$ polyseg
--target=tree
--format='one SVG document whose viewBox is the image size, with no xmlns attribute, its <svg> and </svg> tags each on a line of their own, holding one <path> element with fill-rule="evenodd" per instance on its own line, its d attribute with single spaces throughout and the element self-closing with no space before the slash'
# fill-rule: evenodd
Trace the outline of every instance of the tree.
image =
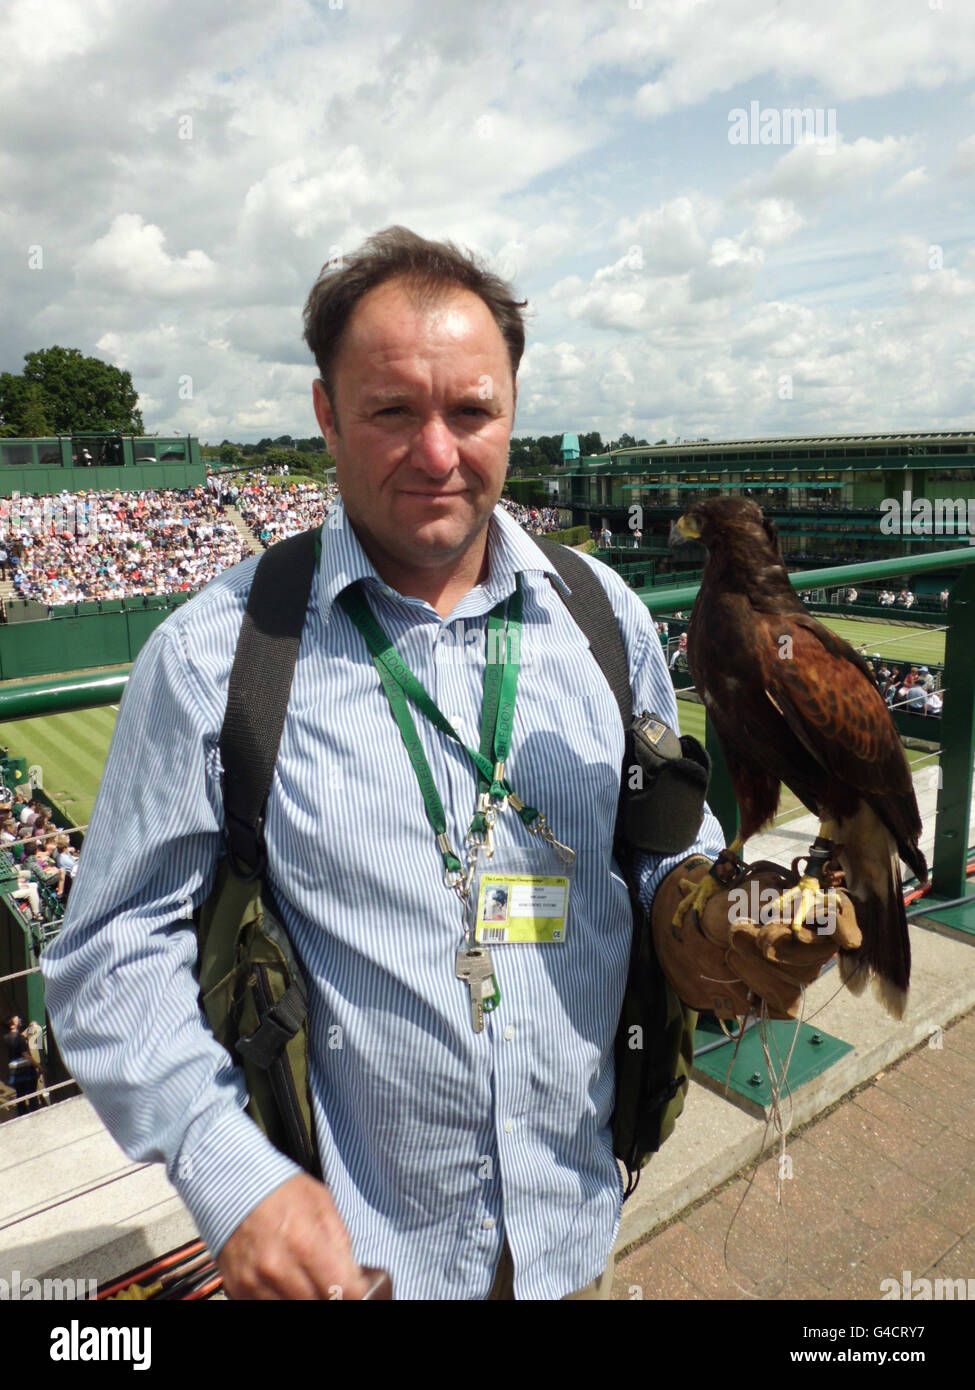
<svg viewBox="0 0 975 1390">
<path fill-rule="evenodd" d="M 51 436 L 52 430 L 46 415 L 43 396 L 37 383 L 26 381 L 23 377 L 4 372 L 0 378 L 0 435 L 8 437 L 37 438 Z"/>
<path fill-rule="evenodd" d="M 555 435 L 551 436 L 539 436 L 535 444 L 540 455 L 539 462 L 546 463 L 554 467 L 561 467 L 562 459 L 561 447 L 562 443 L 562 435 Z"/>
<path fill-rule="evenodd" d="M 530 460 L 531 448 L 534 441 L 531 437 L 512 437 L 509 442 L 509 462 L 512 467 L 517 468 L 527 464 Z"/>
<path fill-rule="evenodd" d="M 234 466 L 240 466 L 243 460 L 243 451 L 235 444 L 226 441 L 220 446 L 219 457 L 221 462 Z"/>
<path fill-rule="evenodd" d="M 19 377 L 6 373 L 0 381 L 0 414 L 5 434 L 18 434 L 28 437 L 40 434 L 68 434 L 82 432 L 144 434 L 141 415 L 137 408 L 138 396 L 129 373 L 96 358 L 86 357 L 79 350 L 55 347 L 25 354 L 25 369 Z"/>
<path fill-rule="evenodd" d="M 273 447 L 265 451 L 264 458 L 264 464 L 274 472 L 281 472 L 284 467 L 292 468 L 296 462 L 294 450 Z"/>
</svg>

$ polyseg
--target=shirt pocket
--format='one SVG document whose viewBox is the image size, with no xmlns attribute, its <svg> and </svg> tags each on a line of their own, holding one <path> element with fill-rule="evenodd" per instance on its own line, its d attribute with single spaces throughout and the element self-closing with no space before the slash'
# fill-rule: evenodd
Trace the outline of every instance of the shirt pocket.
<svg viewBox="0 0 975 1390">
<path fill-rule="evenodd" d="M 547 727 L 531 729 L 521 742 L 512 746 L 518 762 L 511 761 L 512 784 L 519 797 L 544 812 L 555 835 L 560 841 L 571 835 L 591 845 L 607 837 L 611 841 L 615 817 L 623 743 L 621 721 L 614 701 L 607 690 L 608 700 L 594 694 L 564 696 Z"/>
</svg>

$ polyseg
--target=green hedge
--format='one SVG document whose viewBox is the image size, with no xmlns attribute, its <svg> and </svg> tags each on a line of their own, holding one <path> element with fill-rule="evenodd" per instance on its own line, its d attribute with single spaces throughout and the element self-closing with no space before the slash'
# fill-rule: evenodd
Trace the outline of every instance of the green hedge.
<svg viewBox="0 0 975 1390">
<path fill-rule="evenodd" d="M 585 525 L 581 525 L 546 534 L 546 539 L 569 546 L 581 545 L 592 539 L 589 527 Z"/>
<path fill-rule="evenodd" d="M 504 491 L 506 495 L 522 506 L 540 506 L 551 505 L 551 494 L 536 478 L 517 478 L 509 476 L 506 481 Z"/>
</svg>

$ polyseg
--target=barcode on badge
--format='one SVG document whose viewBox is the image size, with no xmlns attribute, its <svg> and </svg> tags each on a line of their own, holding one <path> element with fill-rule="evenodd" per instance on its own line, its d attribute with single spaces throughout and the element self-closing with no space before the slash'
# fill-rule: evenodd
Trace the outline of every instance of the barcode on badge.
<svg viewBox="0 0 975 1390">
<path fill-rule="evenodd" d="M 480 936 L 481 942 L 485 944 L 506 944 L 508 937 L 508 931 L 507 927 L 490 927 L 482 926 Z"/>
</svg>

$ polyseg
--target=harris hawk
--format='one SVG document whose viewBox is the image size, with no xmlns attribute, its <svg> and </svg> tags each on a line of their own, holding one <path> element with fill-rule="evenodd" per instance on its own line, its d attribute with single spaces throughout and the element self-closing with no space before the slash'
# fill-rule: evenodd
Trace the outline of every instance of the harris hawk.
<svg viewBox="0 0 975 1390">
<path fill-rule="evenodd" d="M 748 499 L 715 496 L 696 503 L 672 526 L 671 540 L 698 540 L 709 552 L 688 629 L 687 658 L 694 684 L 705 703 L 724 754 L 740 810 L 740 831 L 723 857 L 738 861 L 745 841 L 772 822 L 783 782 L 822 823 L 798 886 L 781 895 L 782 918 L 798 930 L 825 888 L 841 884 L 853 901 L 862 938 L 859 949 L 839 952 L 841 978 L 858 994 L 871 978 L 883 1003 L 896 1018 L 904 1015 L 910 974 L 910 947 L 897 858 L 903 859 L 922 883 L 928 877 L 925 859 L 918 847 L 921 824 L 910 772 L 893 720 L 862 656 L 807 612 L 790 585 L 773 523 Z M 678 912 L 701 906 L 718 887 L 717 873 L 683 901 Z"/>
</svg>

